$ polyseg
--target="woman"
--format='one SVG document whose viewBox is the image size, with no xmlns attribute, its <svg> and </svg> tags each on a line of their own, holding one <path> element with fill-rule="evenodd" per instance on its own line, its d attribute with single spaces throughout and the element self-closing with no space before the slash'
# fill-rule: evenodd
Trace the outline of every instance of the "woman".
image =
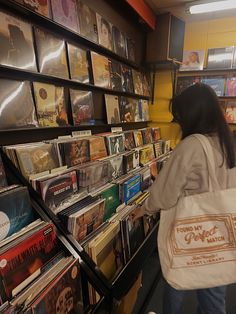
<svg viewBox="0 0 236 314">
<path fill-rule="evenodd" d="M 179 123 L 182 131 L 182 140 L 173 152 L 170 158 L 166 163 L 150 190 L 150 195 L 145 204 L 136 214 L 134 218 L 135 219 L 145 213 L 150 214 L 157 212 L 159 209 L 164 210 L 171 210 L 176 205 L 178 200 L 181 196 L 197 194 L 209 191 L 207 160 L 200 142 L 191 134 L 202 134 L 207 136 L 211 144 L 213 149 L 216 167 L 216 175 L 222 189 L 232 187 L 236 187 L 236 175 L 235 160 L 232 136 L 227 124 L 215 93 L 210 87 L 204 84 L 197 84 L 188 88 L 173 100 L 171 109 L 175 120 Z M 225 287 L 217 287 L 215 288 L 197 290 L 198 304 L 198 314 L 221 314 L 225 313 Z M 166 283 L 164 297 L 163 314 L 180 314 L 186 291 L 177 291 Z"/>
</svg>

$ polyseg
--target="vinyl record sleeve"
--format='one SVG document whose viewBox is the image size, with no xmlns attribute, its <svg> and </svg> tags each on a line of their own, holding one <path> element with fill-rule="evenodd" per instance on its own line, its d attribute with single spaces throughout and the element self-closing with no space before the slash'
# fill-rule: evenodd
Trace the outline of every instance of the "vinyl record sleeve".
<svg viewBox="0 0 236 314">
<path fill-rule="evenodd" d="M 134 89 L 135 94 L 142 95 L 143 95 L 143 89 L 142 76 L 141 72 L 139 72 L 136 70 L 132 69 L 132 73 Z"/>
<path fill-rule="evenodd" d="M 64 40 L 42 29 L 35 27 L 35 35 L 39 68 L 40 73 L 62 78 L 69 79 L 68 71 L 66 55 L 65 44 Z"/>
<path fill-rule="evenodd" d="M 89 138 L 90 148 L 90 157 L 91 161 L 94 161 L 103 158 L 107 156 L 107 151 L 104 137 L 100 136 L 94 136 Z"/>
<path fill-rule="evenodd" d="M 21 4 L 35 12 L 45 16 L 49 18 L 51 18 L 50 0 L 31 0 L 33 1 L 27 0 L 14 0 L 17 2 Z"/>
<path fill-rule="evenodd" d="M 116 209 L 120 204 L 118 186 L 115 184 L 113 185 L 101 193 L 101 197 L 105 199 L 105 205 L 103 221 L 105 221 L 109 219 L 116 211 Z"/>
<path fill-rule="evenodd" d="M 120 123 L 120 117 L 119 104 L 119 100 L 118 96 L 107 94 L 105 94 L 105 99 L 107 118 L 107 123 L 109 124 L 113 124 Z"/>
<path fill-rule="evenodd" d="M 6 187 L 7 185 L 7 181 L 5 172 L 3 162 L 0 154 L 0 190 L 2 187 Z"/>
<path fill-rule="evenodd" d="M 134 139 L 136 147 L 142 146 L 143 144 L 142 132 L 139 130 L 135 130 L 133 131 Z"/>
<path fill-rule="evenodd" d="M 125 151 L 124 140 L 124 135 L 122 134 L 119 134 L 115 135 L 107 136 L 108 150 L 110 155 L 122 153 Z"/>
<path fill-rule="evenodd" d="M 27 178 L 32 174 L 40 173 L 49 170 L 59 167 L 58 159 L 56 153 L 52 144 L 44 143 L 31 143 L 33 144 L 23 146 L 19 146 L 15 148 L 16 154 L 22 174 Z"/>
<path fill-rule="evenodd" d="M 29 224 L 35 219 L 28 191 L 26 187 L 17 187 L 13 189 L 0 194 L 0 201 L 1 205 L 0 216 L 1 216 L 0 223 L 0 241 L 8 237 L 17 232 Z"/>
<path fill-rule="evenodd" d="M 120 99 L 120 115 L 121 121 L 122 123 L 129 122 L 135 122 L 136 111 L 138 103 L 136 99 L 124 97 L 125 96 L 121 96 Z"/>
<path fill-rule="evenodd" d="M 121 71 L 121 64 L 118 62 L 113 60 L 109 60 L 110 62 L 110 73 L 111 87 L 113 90 L 122 91 Z"/>
<path fill-rule="evenodd" d="M 134 138 L 133 131 L 126 131 L 124 132 L 125 144 L 125 149 L 128 150 L 134 149 L 136 147 L 135 144 Z"/>
<path fill-rule="evenodd" d="M 63 126 L 68 125 L 68 120 L 64 96 L 64 89 L 65 88 L 49 84 L 34 82 L 33 84 L 36 103 L 37 113 L 40 127 L 52 127 Z"/>
<path fill-rule="evenodd" d="M 180 67 L 180 71 L 192 71 L 203 70 L 204 61 L 205 51 L 203 50 L 189 50 L 183 52 L 183 62 Z"/>
<path fill-rule="evenodd" d="M 42 198 L 47 206 L 51 209 L 54 209 L 75 193 L 78 191 L 77 180 L 77 176 L 76 171 L 74 171 L 68 172 L 67 170 L 67 172 L 45 180 L 42 180 L 39 182 L 40 186 L 40 190 Z"/>
<path fill-rule="evenodd" d="M 151 90 L 150 75 L 149 77 L 148 73 L 143 73 L 141 74 L 142 78 L 142 83 L 143 95 L 149 97 L 151 94 L 150 88 Z"/>
<path fill-rule="evenodd" d="M 133 79 L 132 76 L 132 69 L 129 67 L 123 64 L 121 66 L 121 75 L 122 85 L 122 89 L 124 92 L 133 93 L 134 93 Z"/>
<path fill-rule="evenodd" d="M 217 96 L 224 96 L 225 90 L 225 83 L 226 79 L 223 77 L 216 77 L 212 78 L 208 77 L 210 78 L 204 78 L 202 79 L 202 83 L 209 85 L 215 92 Z"/>
<path fill-rule="evenodd" d="M 29 82 L 17 81 L 4 79 L 0 79 L 0 129 L 12 129 L 16 128 L 37 127 L 38 125 L 33 99 Z"/>
<path fill-rule="evenodd" d="M 236 77 L 231 77 L 233 78 L 227 78 L 226 85 L 226 96 L 236 96 Z"/>
<path fill-rule="evenodd" d="M 149 144 L 153 142 L 152 133 L 152 129 L 150 128 L 143 128 L 145 129 L 141 129 L 143 140 L 143 144 Z"/>
<path fill-rule="evenodd" d="M 70 90 L 71 106 L 72 112 L 73 122 L 75 126 L 77 126 L 81 124 L 91 124 L 93 123 L 94 113 L 93 101 L 92 92 L 88 91 L 83 91 L 71 89 Z"/>
<path fill-rule="evenodd" d="M 127 37 L 126 39 L 127 55 L 127 56 L 129 60 L 134 62 L 136 61 L 136 57 L 135 50 L 136 49 L 135 45 L 135 41 L 132 39 Z"/>
<path fill-rule="evenodd" d="M 235 124 L 236 122 L 236 101 L 229 101 L 226 103 L 225 112 L 225 116 L 226 120 L 228 123 L 232 123 Z"/>
<path fill-rule="evenodd" d="M 105 88 L 111 88 L 110 77 L 110 67 L 108 58 L 105 57 L 92 51 L 91 52 L 92 67 L 93 73 L 94 85 L 99 86 Z"/>
<path fill-rule="evenodd" d="M 32 313 L 36 314 L 40 314 L 45 313 L 45 314 L 54 313 L 83 313 L 84 310 L 83 305 L 82 289 L 81 280 L 81 275 L 80 270 L 79 261 L 74 260 L 61 274 L 54 279 L 46 289 L 46 290 L 41 293 L 36 300 L 32 305 Z"/>
<path fill-rule="evenodd" d="M 109 22 L 103 17 L 97 13 L 96 14 L 97 24 L 98 32 L 98 36 L 99 44 L 108 49 L 111 50 L 113 49 L 112 42 L 112 24 Z"/>
<path fill-rule="evenodd" d="M 120 56 L 124 58 L 127 58 L 126 47 L 126 40 L 124 35 L 119 29 L 119 28 L 113 25 L 112 28 L 112 35 L 113 47 L 113 51 Z"/>
<path fill-rule="evenodd" d="M 98 35 L 97 24 L 96 13 L 89 7 L 84 3 L 82 1 L 78 1 L 77 4 L 78 15 L 79 21 L 80 30 L 80 34 L 91 41 L 98 43 Z"/>
<path fill-rule="evenodd" d="M 68 54 L 69 58 L 70 74 L 72 80 L 77 81 L 83 83 L 89 83 L 89 73 L 88 68 L 87 51 L 71 44 L 68 44 Z"/>
<path fill-rule="evenodd" d="M 140 103 L 141 101 L 142 115 L 142 121 L 148 121 L 150 120 L 149 113 L 149 105 L 147 100 L 142 99 L 140 100 L 139 98 Z"/>
<path fill-rule="evenodd" d="M 161 139 L 161 129 L 158 127 L 153 127 L 152 130 L 152 137 L 154 142 L 156 142 Z"/>
<path fill-rule="evenodd" d="M 89 161 L 90 161 L 89 142 L 89 140 L 85 139 L 81 139 L 79 140 L 75 140 L 66 142 L 62 144 L 64 149 L 64 152 L 65 164 L 70 167 L 73 166 L 85 163 Z"/>
<path fill-rule="evenodd" d="M 0 64 L 13 67 L 19 68 L 25 70 L 33 71 L 37 71 L 35 55 L 34 51 L 32 31 L 32 26 L 22 20 L 10 15 L 0 12 Z"/>
<path fill-rule="evenodd" d="M 53 20 L 75 32 L 78 32 L 79 30 L 77 13 L 77 9 L 76 0 L 51 0 L 52 12 L 53 16 Z"/>
<path fill-rule="evenodd" d="M 146 164 L 151 161 L 155 158 L 153 147 L 153 145 L 151 144 L 147 145 L 144 148 L 140 149 L 139 153 L 140 157 L 140 164 L 144 166 Z"/>
<path fill-rule="evenodd" d="M 229 47 L 219 48 L 214 48 L 208 49 L 207 68 L 210 69 L 228 69 L 232 68 L 232 64 L 234 68 L 234 64 L 233 56 L 234 52 L 234 47 L 233 46 Z"/>
</svg>

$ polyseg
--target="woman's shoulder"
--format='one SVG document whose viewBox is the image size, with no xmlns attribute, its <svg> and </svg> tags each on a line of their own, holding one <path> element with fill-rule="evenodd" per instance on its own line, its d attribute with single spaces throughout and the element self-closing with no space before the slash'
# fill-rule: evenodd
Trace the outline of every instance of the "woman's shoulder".
<svg viewBox="0 0 236 314">
<path fill-rule="evenodd" d="M 203 150 L 202 146 L 200 142 L 197 137 L 193 136 L 195 135 L 192 135 L 188 136 L 179 142 L 179 143 L 174 150 L 176 153 L 180 153 L 184 152 L 185 153 L 202 152 Z"/>
</svg>

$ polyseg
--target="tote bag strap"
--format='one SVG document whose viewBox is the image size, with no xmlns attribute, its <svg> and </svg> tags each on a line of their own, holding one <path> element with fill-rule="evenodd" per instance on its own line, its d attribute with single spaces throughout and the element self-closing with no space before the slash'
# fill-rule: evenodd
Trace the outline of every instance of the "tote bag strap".
<svg viewBox="0 0 236 314">
<path fill-rule="evenodd" d="M 193 136 L 198 139 L 202 146 L 206 156 L 209 174 L 209 191 L 211 192 L 215 190 L 219 190 L 221 189 L 218 181 L 216 176 L 215 169 L 215 160 L 213 151 L 212 146 L 207 137 L 201 134 L 194 134 Z"/>
</svg>

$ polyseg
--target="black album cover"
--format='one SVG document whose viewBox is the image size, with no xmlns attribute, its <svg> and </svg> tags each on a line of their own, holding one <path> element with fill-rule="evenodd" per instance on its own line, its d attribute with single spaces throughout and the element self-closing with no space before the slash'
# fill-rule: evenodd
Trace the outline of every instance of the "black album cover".
<svg viewBox="0 0 236 314">
<path fill-rule="evenodd" d="M 87 124 L 89 124 L 93 122 L 94 113 L 93 102 L 92 92 L 88 91 L 83 91 L 70 89 L 71 105 L 72 112 L 73 122 L 75 126 L 86 123 Z"/>
<path fill-rule="evenodd" d="M 200 77 L 196 77 L 190 76 L 192 77 L 179 77 L 177 81 L 176 94 L 178 95 L 183 91 L 192 85 L 197 84 L 195 83 L 200 83 L 201 80 Z"/>
<path fill-rule="evenodd" d="M 135 122 L 135 116 L 137 105 L 137 100 L 135 99 L 129 98 L 122 96 L 120 98 L 120 112 L 121 122 Z"/>
<path fill-rule="evenodd" d="M 130 38 L 126 38 L 127 55 L 127 56 L 129 60 L 134 62 L 136 61 L 135 54 L 135 42 L 134 40 Z"/>
<path fill-rule="evenodd" d="M 122 91 L 122 87 L 121 72 L 121 64 L 119 62 L 112 60 L 110 60 L 110 73 L 111 87 L 113 90 Z"/>
<path fill-rule="evenodd" d="M 31 25 L 13 16 L 0 12 L 0 64 L 4 65 L 32 71 L 37 71 L 34 49 L 33 44 L 32 29 Z"/>
<path fill-rule="evenodd" d="M 0 154 L 0 188 L 7 186 L 6 174 L 5 173 L 4 167 L 1 156 Z"/>
<path fill-rule="evenodd" d="M 35 28 L 35 34 L 38 60 L 40 73 L 50 75 L 67 79 L 69 78 L 68 71 L 66 56 L 65 43 L 61 38 L 59 38 L 48 32 L 38 28 Z"/>
<path fill-rule="evenodd" d="M 121 66 L 121 72 L 122 86 L 122 90 L 125 92 L 133 93 L 134 91 L 132 75 L 132 71 L 131 68 L 123 64 Z"/>
<path fill-rule="evenodd" d="M 68 45 L 68 51 L 69 61 L 70 73 L 71 79 L 82 83 L 89 83 L 89 72 L 88 68 L 87 51 L 76 46 L 69 44 Z"/>
<path fill-rule="evenodd" d="M 97 43 L 98 41 L 97 21 L 96 17 L 96 13 L 89 7 L 84 3 L 82 1 L 78 1 L 77 4 L 78 16 L 79 18 L 80 34 L 90 40 Z"/>
<path fill-rule="evenodd" d="M 114 52 L 121 56 L 122 57 L 126 58 L 126 42 L 124 34 L 115 26 L 113 24 L 112 28 L 112 32 L 113 48 Z"/>
<path fill-rule="evenodd" d="M 66 142 L 62 144 L 64 148 L 64 150 L 65 164 L 70 167 L 90 161 L 89 144 L 89 140 L 83 139 L 78 140 L 80 139 L 69 142 Z"/>
<path fill-rule="evenodd" d="M 38 122 L 36 116 L 35 109 L 29 82 L 15 81 L 14 80 L 0 79 L 0 129 L 9 129 L 27 127 L 34 127 L 38 126 Z"/>
</svg>

